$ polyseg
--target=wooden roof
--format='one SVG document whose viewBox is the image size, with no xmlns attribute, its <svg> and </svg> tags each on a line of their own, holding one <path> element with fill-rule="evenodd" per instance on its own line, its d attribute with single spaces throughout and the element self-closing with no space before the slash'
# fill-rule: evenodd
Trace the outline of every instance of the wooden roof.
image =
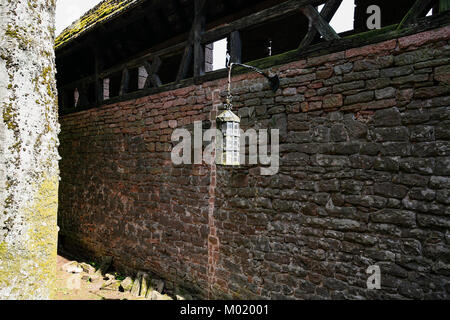
<svg viewBox="0 0 450 320">
<path fill-rule="evenodd" d="M 87 32 L 94 27 L 100 24 L 102 24 L 116 17 L 146 0 L 104 0 L 87 12 L 80 18 L 74 22 L 59 35 L 57 37 L 55 41 L 55 49 L 58 49 L 66 45 L 81 35 Z"/>
</svg>

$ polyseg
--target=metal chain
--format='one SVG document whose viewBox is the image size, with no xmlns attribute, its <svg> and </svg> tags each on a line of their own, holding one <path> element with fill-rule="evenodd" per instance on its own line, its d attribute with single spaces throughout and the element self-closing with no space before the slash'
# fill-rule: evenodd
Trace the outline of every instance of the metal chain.
<svg viewBox="0 0 450 320">
<path fill-rule="evenodd" d="M 225 108 L 228 110 L 232 110 L 232 102 L 233 98 L 231 92 L 231 81 L 232 69 L 234 65 L 234 63 L 231 63 L 228 68 L 229 68 L 228 81 L 228 91 Z"/>
</svg>

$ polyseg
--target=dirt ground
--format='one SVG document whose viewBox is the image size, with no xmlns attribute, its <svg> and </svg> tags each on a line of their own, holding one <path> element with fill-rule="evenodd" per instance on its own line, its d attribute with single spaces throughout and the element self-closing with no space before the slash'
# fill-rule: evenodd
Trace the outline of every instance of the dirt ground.
<svg viewBox="0 0 450 320">
<path fill-rule="evenodd" d="M 58 254 L 57 265 L 58 268 L 57 273 L 57 291 L 55 295 L 55 300 L 145 300 L 145 298 L 140 298 L 132 296 L 130 292 L 123 292 L 108 290 L 103 290 L 99 288 L 106 282 L 101 278 L 94 282 L 82 280 L 82 274 L 73 274 L 62 270 L 62 266 L 71 261 L 59 255 Z"/>
</svg>

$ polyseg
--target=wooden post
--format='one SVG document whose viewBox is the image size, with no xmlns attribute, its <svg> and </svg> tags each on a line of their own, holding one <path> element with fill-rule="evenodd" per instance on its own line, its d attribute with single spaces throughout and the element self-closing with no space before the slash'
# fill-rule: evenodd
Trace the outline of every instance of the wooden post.
<svg viewBox="0 0 450 320">
<path fill-rule="evenodd" d="M 239 31 L 233 31 L 230 35 L 229 39 L 230 41 L 230 62 L 233 63 L 242 63 L 242 44 L 241 40 L 240 33 Z"/>
<path fill-rule="evenodd" d="M 195 3 L 196 7 L 196 12 L 197 20 L 194 26 L 194 77 L 196 78 L 205 74 L 205 49 L 201 42 L 203 34 L 205 30 L 205 17 L 203 11 L 204 6 L 201 8 L 199 8 L 200 0 L 196 0 Z"/>
<path fill-rule="evenodd" d="M 101 60 L 100 59 L 100 54 L 99 50 L 97 46 L 94 46 L 93 53 L 94 51 L 95 67 L 95 74 L 94 79 L 95 77 L 95 94 L 96 92 L 95 100 L 95 104 L 100 105 L 103 100 L 104 96 L 103 91 L 103 79 L 101 79 L 99 75 L 102 70 L 103 66 L 103 64 Z"/>
<path fill-rule="evenodd" d="M 88 98 L 87 85 L 87 84 L 83 82 L 80 85 L 78 88 L 79 96 L 77 107 L 79 107 L 84 108 L 89 107 L 90 102 Z"/>
<path fill-rule="evenodd" d="M 121 86 L 119 92 L 119 96 L 122 96 L 128 92 L 129 84 L 129 72 L 127 68 L 124 68 L 122 72 Z"/>
<path fill-rule="evenodd" d="M 190 64 L 191 63 L 195 44 L 193 40 L 198 40 L 198 37 L 200 37 L 200 41 L 197 41 L 196 51 L 199 51 L 200 49 L 199 43 L 201 43 L 201 35 L 202 23 L 204 26 L 203 13 L 206 0 L 195 0 L 195 13 L 193 23 L 185 49 L 183 55 L 177 76 L 176 82 L 178 82 L 185 78 L 188 72 Z M 201 54 L 197 52 L 197 63 L 200 64 Z M 202 70 L 198 67 L 197 72 L 194 67 L 194 75 Z M 204 63 L 204 52 L 203 54 L 203 65 Z"/>
</svg>

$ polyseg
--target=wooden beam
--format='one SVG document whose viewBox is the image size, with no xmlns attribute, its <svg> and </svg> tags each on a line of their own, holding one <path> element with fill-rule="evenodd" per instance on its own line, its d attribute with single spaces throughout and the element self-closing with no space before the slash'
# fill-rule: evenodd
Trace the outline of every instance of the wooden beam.
<svg viewBox="0 0 450 320">
<path fill-rule="evenodd" d="M 277 18 L 294 11 L 309 3 L 315 5 L 323 3 L 323 0 L 291 0 L 259 12 L 206 32 L 202 37 L 201 44 L 210 43 L 220 38 L 228 36 L 232 32 L 255 24 L 262 23 L 267 19 Z M 148 60 L 152 60 L 155 56 L 164 57 L 176 54 L 182 50 L 188 48 L 188 41 L 182 41 L 175 39 L 166 41 L 169 46 L 164 47 L 165 44 L 159 45 L 155 47 L 144 51 L 136 55 L 125 63 L 120 64 L 98 73 L 100 78 L 105 78 L 117 72 L 121 72 L 125 68 L 131 69 L 137 67 L 142 66 L 144 61 Z M 64 85 L 64 88 L 74 87 L 81 82 L 88 82 L 95 81 L 95 74 Z M 187 59 L 192 59 L 192 52 L 189 52 Z"/>
<path fill-rule="evenodd" d="M 242 44 L 241 40 L 240 33 L 239 31 L 235 31 L 230 34 L 230 62 L 233 63 L 242 63 Z"/>
<path fill-rule="evenodd" d="M 340 6 L 342 2 L 342 0 L 329 0 L 325 5 L 321 11 L 320 14 L 327 23 L 329 23 Z M 299 46 L 299 50 L 308 46 L 312 43 L 318 34 L 318 32 L 316 28 L 315 29 L 311 23 L 310 22 L 309 29 L 306 35 L 303 39 Z"/>
<path fill-rule="evenodd" d="M 379 30 L 373 30 L 358 34 L 342 37 L 340 41 L 326 42 L 322 42 L 311 45 L 303 51 L 299 53 L 297 49 L 278 55 L 261 59 L 256 61 L 247 63 L 261 69 L 265 69 L 308 58 L 321 56 L 332 53 L 337 52 L 394 39 L 419 33 L 450 25 L 450 10 L 435 16 L 419 18 L 418 23 L 408 28 L 404 28 L 399 31 L 396 30 L 397 24 L 385 27 Z M 173 82 L 165 84 L 158 88 L 151 88 L 143 90 L 139 90 L 120 97 L 114 97 L 104 102 L 103 105 L 108 105 L 123 101 L 127 101 L 184 87 L 190 86 L 194 84 L 194 79 L 187 79 L 178 84 Z M 205 82 L 226 78 L 229 70 L 223 69 L 207 73 L 198 80 Z M 62 110 L 61 116 L 74 112 L 80 111 L 78 109 L 70 109 Z M 243 68 L 236 68 L 234 71 L 236 75 L 248 72 L 248 70 Z M 73 100 L 73 91 L 71 96 Z M 91 105 L 92 108 L 97 106 Z M 67 90 L 69 99 L 69 92 Z"/>
<path fill-rule="evenodd" d="M 88 107 L 90 104 L 87 93 L 87 83 L 81 83 L 80 87 L 76 88 L 78 89 L 79 97 L 78 102 L 76 106 L 77 108 L 81 107 L 82 108 Z"/>
<path fill-rule="evenodd" d="M 194 26 L 193 46 L 194 60 L 194 79 L 204 75 L 205 71 L 205 49 L 201 42 L 202 37 L 205 30 L 205 18 L 204 11 L 205 5 L 201 3 L 201 0 L 195 0 L 196 11 L 199 10 L 199 12 L 196 12 L 197 20 Z"/>
<path fill-rule="evenodd" d="M 145 54 L 129 60 L 125 63 L 115 66 L 104 71 L 99 76 L 104 77 L 122 70 L 126 67 L 126 68 L 130 69 L 141 66 L 144 62 L 148 60 L 152 60 L 156 57 L 169 56 L 179 52 L 186 46 L 186 42 L 182 42 L 172 46 L 156 51 Z"/>
<path fill-rule="evenodd" d="M 148 76 L 145 83 L 144 88 L 149 88 L 150 84 L 154 87 L 159 87 L 163 84 L 162 83 L 157 73 L 158 73 L 159 70 L 162 63 L 161 59 L 159 57 L 155 57 L 152 62 L 152 64 L 151 64 L 147 61 L 144 62 L 144 66 L 147 72 Z"/>
<path fill-rule="evenodd" d="M 287 14 L 295 12 L 307 5 L 319 5 L 325 2 L 323 0 L 290 0 L 263 10 L 242 18 L 207 31 L 204 35 L 202 41 L 203 44 L 207 44 L 228 36 L 231 32 L 244 29 L 251 26 L 263 23 L 269 20 L 282 17 Z"/>
<path fill-rule="evenodd" d="M 103 67 L 103 61 L 100 57 L 100 51 L 97 45 L 96 44 L 93 48 L 95 63 L 94 62 L 95 74 L 94 73 L 95 81 L 95 95 L 96 93 L 95 99 L 95 103 L 99 103 L 103 101 L 103 81 L 99 76 L 100 71 Z"/>
<path fill-rule="evenodd" d="M 121 96 L 127 93 L 128 93 L 129 85 L 129 71 L 126 67 L 122 72 L 121 84 L 119 92 L 119 96 Z"/>
<path fill-rule="evenodd" d="M 399 30 L 405 26 L 412 24 L 417 22 L 418 17 L 422 14 L 428 9 L 429 10 L 432 6 L 432 2 L 434 2 L 434 0 L 416 0 L 412 7 L 407 13 L 400 23 L 397 28 L 397 30 Z"/>
<path fill-rule="evenodd" d="M 339 35 L 335 31 L 323 17 L 318 13 L 317 9 L 310 5 L 308 5 L 300 9 L 305 16 L 309 19 L 310 22 L 319 33 L 323 36 L 325 40 L 329 41 L 337 39 L 340 39 Z"/>
<path fill-rule="evenodd" d="M 203 12 L 206 0 L 195 0 L 195 11 L 193 23 L 183 55 L 180 65 L 176 80 L 177 83 L 186 77 L 192 60 L 194 48 L 194 42 L 196 35 L 196 31 L 198 32 L 199 28 L 201 28 L 202 20 Z"/>
<path fill-rule="evenodd" d="M 186 77 L 191 60 L 192 62 L 193 49 L 192 44 L 187 44 L 187 45 L 184 51 L 182 59 L 180 65 L 178 73 L 177 72 L 176 82 L 178 82 Z"/>
</svg>

